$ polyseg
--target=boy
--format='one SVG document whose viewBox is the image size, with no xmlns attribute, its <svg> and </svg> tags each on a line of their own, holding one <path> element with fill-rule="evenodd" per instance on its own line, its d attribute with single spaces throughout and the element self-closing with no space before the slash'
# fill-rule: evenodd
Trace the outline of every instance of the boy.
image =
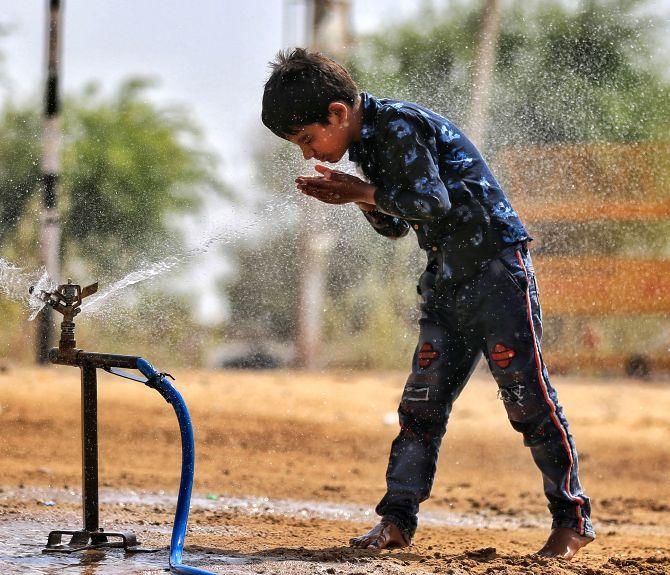
<svg viewBox="0 0 670 575">
<path fill-rule="evenodd" d="M 421 299 L 420 337 L 399 408 L 400 432 L 392 445 L 387 474 L 387 492 L 376 509 L 382 520 L 368 534 L 350 540 L 352 547 L 377 549 L 409 546 L 416 529 L 419 504 L 429 496 L 435 472 L 438 451 L 453 404 L 483 353 L 496 381 L 511 424 L 522 436 L 540 470 L 553 519 L 551 535 L 539 554 L 569 559 L 596 536 L 590 521 L 590 503 L 580 487 L 576 449 L 543 362 L 540 345 L 542 326 L 537 287 L 527 244 L 531 238 L 477 149 L 458 128 L 441 116 L 416 104 L 377 98 L 359 91 L 344 67 L 320 54 L 298 49 L 278 55 L 264 89 L 262 121 L 272 132 L 299 146 L 305 158 L 336 163 L 348 152 L 350 160 L 358 164 L 368 181 L 317 164 L 318 177 L 297 177 L 296 184 L 300 192 L 328 204 L 356 203 L 378 233 L 396 239 L 413 229 L 429 260 L 417 286 Z"/>
</svg>

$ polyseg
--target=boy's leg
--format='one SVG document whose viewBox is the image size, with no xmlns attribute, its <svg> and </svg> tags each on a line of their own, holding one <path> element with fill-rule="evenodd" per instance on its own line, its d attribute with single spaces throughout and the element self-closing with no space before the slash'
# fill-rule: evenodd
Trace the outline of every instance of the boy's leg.
<svg viewBox="0 0 670 575">
<path fill-rule="evenodd" d="M 484 335 L 483 351 L 499 387 L 499 395 L 504 404 L 512 426 L 523 435 L 525 445 L 529 447 L 535 462 L 542 473 L 545 492 L 553 518 L 552 528 L 560 535 L 578 534 L 576 541 L 582 542 L 572 553 L 595 536 L 590 519 L 590 502 L 582 490 L 578 475 L 578 458 L 574 442 L 556 392 L 551 384 L 542 358 L 541 345 L 542 326 L 540 304 L 530 256 L 526 249 L 506 249 L 502 255 L 491 263 L 484 277 L 481 296 L 482 306 L 478 321 Z"/>
<path fill-rule="evenodd" d="M 477 362 L 480 352 L 476 344 L 471 342 L 444 318 L 438 318 L 436 314 L 427 313 L 424 305 L 424 316 L 420 323 L 420 336 L 413 360 L 413 369 L 405 387 L 399 408 L 400 432 L 393 442 L 386 476 L 387 482 L 387 492 L 375 511 L 382 516 L 382 522 L 368 534 L 351 540 L 352 546 L 380 548 L 388 546 L 402 546 L 410 543 L 417 526 L 417 515 L 420 503 L 428 498 L 434 478 L 439 449 L 453 402 L 461 392 Z"/>
</svg>

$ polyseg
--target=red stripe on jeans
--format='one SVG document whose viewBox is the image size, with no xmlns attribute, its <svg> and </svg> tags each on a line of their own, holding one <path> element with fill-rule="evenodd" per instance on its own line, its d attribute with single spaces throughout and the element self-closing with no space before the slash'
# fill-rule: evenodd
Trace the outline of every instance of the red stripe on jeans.
<svg viewBox="0 0 670 575">
<path fill-rule="evenodd" d="M 527 284 L 525 292 L 529 323 L 533 342 L 534 354 L 538 377 L 543 394 L 546 402 L 550 408 L 550 415 L 552 420 L 562 436 L 562 441 L 569 459 L 570 463 L 564 486 L 567 494 L 570 499 L 577 502 L 576 513 L 578 520 L 578 525 L 579 533 L 583 535 L 583 518 L 580 511 L 581 505 L 585 502 L 580 497 L 572 495 L 570 485 L 570 480 L 574 462 L 566 431 L 556 415 L 556 409 L 554 404 L 549 396 L 547 387 L 543 377 L 539 352 L 532 314 L 530 294 L 530 280 L 529 275 L 523 261 L 520 251 L 515 251 L 518 261 L 524 272 Z"/>
</svg>

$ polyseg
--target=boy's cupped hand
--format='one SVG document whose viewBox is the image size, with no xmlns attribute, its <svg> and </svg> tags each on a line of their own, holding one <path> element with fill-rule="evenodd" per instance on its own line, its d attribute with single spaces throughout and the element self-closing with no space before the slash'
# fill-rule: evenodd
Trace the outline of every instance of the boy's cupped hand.
<svg viewBox="0 0 670 575">
<path fill-rule="evenodd" d="M 342 204 L 354 202 L 360 205 L 362 204 L 373 207 L 375 203 L 374 196 L 375 186 L 364 181 L 357 177 L 338 170 L 334 170 L 322 165 L 316 165 L 314 169 L 322 175 L 318 176 L 300 176 L 295 181 L 299 191 L 325 203 L 332 204 Z"/>
</svg>

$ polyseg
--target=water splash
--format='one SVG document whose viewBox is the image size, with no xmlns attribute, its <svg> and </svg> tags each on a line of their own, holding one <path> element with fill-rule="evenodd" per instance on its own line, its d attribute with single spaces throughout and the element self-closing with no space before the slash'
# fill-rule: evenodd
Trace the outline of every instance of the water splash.
<svg viewBox="0 0 670 575">
<path fill-rule="evenodd" d="M 205 253 L 222 241 L 227 234 L 221 232 L 202 239 L 197 246 L 180 255 L 174 255 L 148 264 L 142 268 L 131 272 L 88 299 L 82 306 L 82 311 L 92 314 L 103 312 L 102 302 L 116 296 L 123 290 L 131 286 L 164 274 L 172 270 L 199 255 Z"/>
<path fill-rule="evenodd" d="M 100 303 L 128 287 L 164 273 L 172 269 L 183 261 L 182 257 L 173 256 L 164 260 L 153 263 L 142 269 L 131 272 L 84 302 L 81 308 L 90 313 L 95 313 L 101 310 Z"/>
<path fill-rule="evenodd" d="M 0 293 L 27 306 L 30 312 L 29 320 L 33 320 L 46 303 L 38 297 L 41 291 L 52 291 L 59 285 L 48 273 L 46 268 L 42 267 L 34 271 L 27 271 L 0 257 Z M 82 306 L 82 310 L 95 313 L 101 310 L 101 302 L 108 299 L 128 287 L 165 273 L 175 268 L 179 265 L 209 250 L 214 246 L 222 242 L 229 233 L 225 231 L 205 236 L 196 246 L 183 254 L 170 256 L 162 260 L 151 263 L 142 268 L 129 273 L 89 299 Z M 251 223 L 238 229 L 238 233 L 250 230 L 255 225 Z M 30 286 L 34 286 L 33 294 L 29 292 Z"/>
<path fill-rule="evenodd" d="M 236 226 L 232 229 L 227 227 L 225 231 L 214 231 L 205 234 L 195 246 L 181 254 L 169 256 L 161 260 L 149 263 L 140 269 L 130 272 L 84 302 L 81 308 L 91 314 L 101 313 L 104 309 L 101 303 L 111 299 L 127 288 L 131 286 L 162 275 L 208 251 L 217 245 L 239 239 L 244 235 L 260 228 L 260 223 L 266 221 L 268 217 L 276 217 L 277 212 L 290 209 L 294 207 L 291 201 L 269 203 L 246 224 Z M 42 291 L 53 291 L 59 283 L 51 277 L 44 267 L 31 271 L 27 271 L 0 257 L 0 293 L 27 306 L 30 312 L 29 320 L 33 320 L 46 303 L 37 296 Z M 29 293 L 29 286 L 35 286 L 34 293 Z"/>
<path fill-rule="evenodd" d="M 58 285 L 56 281 L 50 276 L 46 268 L 40 268 L 42 273 L 38 280 L 32 284 L 35 288 L 30 293 L 28 299 L 28 303 L 30 311 L 29 320 L 30 321 L 34 320 L 37 315 L 46 304 L 44 300 L 39 297 L 42 291 L 47 292 L 51 292 L 55 290 Z"/>
<path fill-rule="evenodd" d="M 169 256 L 161 260 L 150 263 L 140 269 L 131 272 L 88 299 L 82 306 L 82 310 L 94 315 L 103 312 L 104 308 L 101 303 L 116 296 L 125 289 L 131 286 L 164 274 L 193 259 L 198 256 L 207 252 L 214 247 L 223 243 L 238 239 L 244 234 L 258 228 L 259 222 L 268 216 L 268 212 L 290 206 L 289 202 L 280 202 L 265 207 L 260 214 L 247 224 L 235 227 L 234 231 L 228 228 L 224 231 L 206 233 L 195 246 L 182 254 Z"/>
<path fill-rule="evenodd" d="M 3 258 L 0 258 L 0 293 L 27 306 L 30 312 L 29 320 L 33 320 L 46 303 L 37 296 L 42 291 L 53 291 L 57 286 L 57 282 L 52 278 L 44 267 L 34 271 L 26 271 L 11 263 Z M 29 293 L 30 286 L 35 286 L 33 293 Z"/>
</svg>

